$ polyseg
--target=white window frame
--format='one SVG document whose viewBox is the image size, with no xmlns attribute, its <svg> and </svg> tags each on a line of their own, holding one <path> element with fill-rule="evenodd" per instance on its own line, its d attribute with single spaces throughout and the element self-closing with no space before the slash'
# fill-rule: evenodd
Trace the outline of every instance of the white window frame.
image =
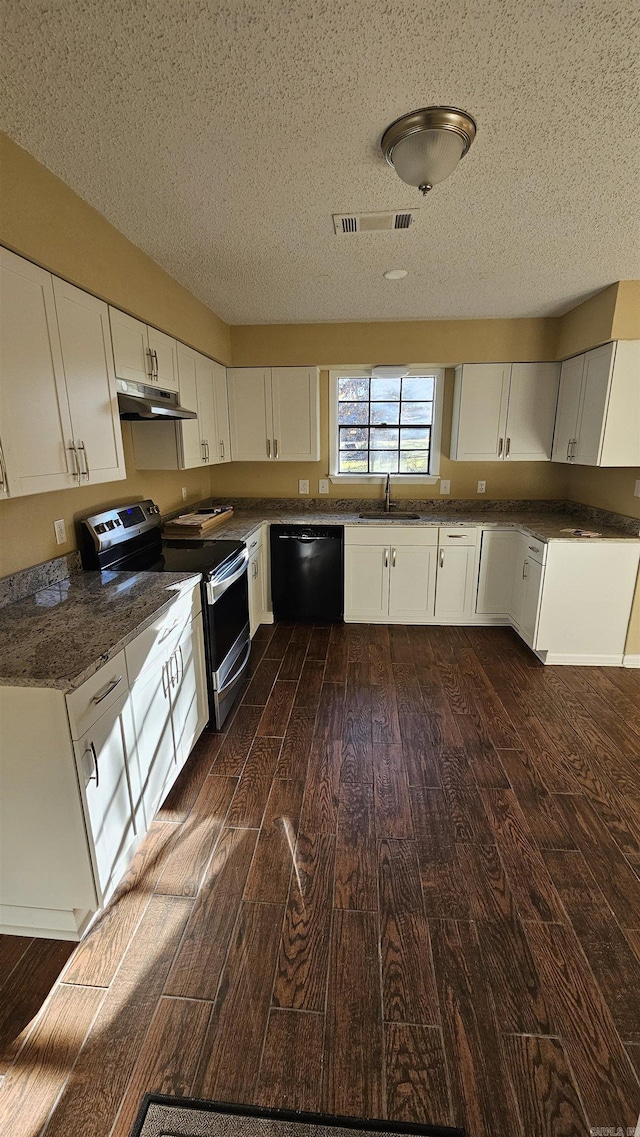
<svg viewBox="0 0 640 1137">
<path fill-rule="evenodd" d="M 431 437 L 430 474 L 391 474 L 391 482 L 398 485 L 419 484 L 435 485 L 439 481 L 441 452 L 441 442 L 445 376 L 445 369 L 428 365 L 413 365 L 404 373 L 410 377 L 433 376 L 435 380 L 434 409 L 434 421 L 432 425 Z M 330 438 L 329 453 L 330 459 L 329 478 L 332 483 L 375 483 L 380 484 L 386 481 L 387 474 L 347 474 L 338 472 L 338 424 L 337 420 L 338 392 L 338 378 L 348 378 L 371 377 L 371 366 L 364 366 L 355 368 L 329 369 L 329 422 Z"/>
</svg>

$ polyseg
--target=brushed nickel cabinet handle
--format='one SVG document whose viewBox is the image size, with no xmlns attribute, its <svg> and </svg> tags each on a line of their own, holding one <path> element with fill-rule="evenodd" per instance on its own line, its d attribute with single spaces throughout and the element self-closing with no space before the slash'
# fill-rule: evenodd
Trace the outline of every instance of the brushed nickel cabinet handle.
<svg viewBox="0 0 640 1137">
<path fill-rule="evenodd" d="M 529 564 L 528 560 L 524 560 L 523 567 L 522 578 L 525 579 L 529 576 L 527 571 Z"/>
<path fill-rule="evenodd" d="M 387 568 L 389 567 L 389 552 L 388 548 L 385 548 L 384 553 L 384 567 Z"/>
<path fill-rule="evenodd" d="M 395 568 L 396 566 L 396 560 L 397 552 L 396 548 L 393 548 L 392 553 L 392 567 Z"/>
<path fill-rule="evenodd" d="M 278 459 L 279 455 L 278 454 L 278 440 L 274 438 L 274 459 Z"/>
<path fill-rule="evenodd" d="M 162 669 L 162 683 L 163 693 L 166 699 L 168 695 L 168 664 L 164 663 Z"/>
<path fill-rule="evenodd" d="M 508 458 L 510 453 L 510 445 L 511 441 L 510 437 L 507 437 L 506 442 L 505 454 L 505 458 Z"/>
<path fill-rule="evenodd" d="M 266 440 L 266 444 L 267 458 L 271 459 L 271 441 L 268 437 Z"/>
<path fill-rule="evenodd" d="M 77 478 L 79 485 L 80 483 L 81 474 L 79 460 L 75 444 L 70 444 L 67 448 L 73 457 L 73 470 L 71 471 L 73 479 Z"/>
<path fill-rule="evenodd" d="M 0 487 L 4 491 L 8 492 L 8 482 L 3 452 L 0 446 Z"/>
<path fill-rule="evenodd" d="M 123 677 L 122 675 L 111 681 L 103 691 L 94 695 L 91 701 L 96 705 L 103 701 L 122 681 Z"/>
<path fill-rule="evenodd" d="M 152 348 L 147 348 L 147 354 L 149 362 L 149 378 L 152 383 L 155 377 L 154 374 L 154 354 Z"/>
<path fill-rule="evenodd" d="M 530 551 L 535 552 L 533 553 L 538 553 L 540 552 L 539 548 L 535 547 L 536 546 L 529 545 L 528 547 Z"/>
<path fill-rule="evenodd" d="M 450 539 L 466 539 L 466 534 L 447 534 L 447 538 Z"/>
<path fill-rule="evenodd" d="M 184 678 L 184 665 L 183 654 L 182 650 L 181 645 L 178 645 L 178 650 L 180 661 L 180 679 L 183 680 Z"/>
<path fill-rule="evenodd" d="M 221 460 L 223 460 L 224 462 L 225 456 L 225 452 L 224 441 L 220 439 L 220 452 Z"/>
<path fill-rule="evenodd" d="M 155 365 L 155 381 L 159 383 L 159 367 L 157 351 L 154 348 L 153 353 Z"/>
<path fill-rule="evenodd" d="M 90 481 L 90 471 L 86 446 L 82 440 L 80 440 L 77 445 L 78 455 L 81 451 L 83 456 L 84 468 L 81 475 L 84 476 Z"/>
<path fill-rule="evenodd" d="M 498 457 L 502 456 L 504 441 L 502 437 L 499 438 L 498 453 Z"/>
<path fill-rule="evenodd" d="M 85 751 L 85 754 L 90 754 L 92 758 L 94 769 L 94 773 L 90 776 L 89 781 L 94 780 L 95 776 L 96 790 L 99 786 L 99 767 L 97 753 L 93 741 L 91 741 Z"/>
<path fill-rule="evenodd" d="M 442 549 L 441 548 L 440 553 L 439 567 L 442 568 L 444 567 L 444 550 Z"/>
</svg>

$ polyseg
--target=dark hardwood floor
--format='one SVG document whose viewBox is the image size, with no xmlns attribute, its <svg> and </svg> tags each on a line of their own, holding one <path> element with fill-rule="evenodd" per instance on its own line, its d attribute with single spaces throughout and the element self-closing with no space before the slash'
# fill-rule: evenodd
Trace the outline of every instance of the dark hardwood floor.
<svg viewBox="0 0 640 1137">
<path fill-rule="evenodd" d="M 640 671 L 542 667 L 510 630 L 352 625 L 323 628 L 261 627 L 254 642 L 252 677 L 225 735 L 204 735 L 166 801 L 115 898 L 80 945 L 0 937 L 0 1040 L 4 1053 L 0 1091 L 0 1134 L 14 1137 L 128 1137 L 143 1092 L 152 1090 L 268 1105 L 465 1126 L 470 1137 L 586 1137 L 591 1126 L 632 1133 L 640 1110 Z"/>
</svg>

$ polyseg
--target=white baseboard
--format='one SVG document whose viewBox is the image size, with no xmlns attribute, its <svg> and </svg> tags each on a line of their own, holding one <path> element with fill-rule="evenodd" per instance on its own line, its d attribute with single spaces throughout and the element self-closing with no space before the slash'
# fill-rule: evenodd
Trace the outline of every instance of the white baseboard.
<svg viewBox="0 0 640 1137">
<path fill-rule="evenodd" d="M 622 662 L 622 667 L 633 668 L 640 668 L 640 654 L 629 654 L 624 656 Z"/>
<path fill-rule="evenodd" d="M 595 655 L 573 654 L 563 654 L 548 652 L 535 652 L 545 665 L 564 666 L 623 666 L 623 657 L 620 655 Z"/>
<path fill-rule="evenodd" d="M 1 905 L 0 910 L 0 933 L 38 938 L 50 938 L 77 942 L 81 939 L 88 925 L 97 914 L 92 911 L 83 911 L 76 909 L 69 911 L 7 905 Z"/>
</svg>

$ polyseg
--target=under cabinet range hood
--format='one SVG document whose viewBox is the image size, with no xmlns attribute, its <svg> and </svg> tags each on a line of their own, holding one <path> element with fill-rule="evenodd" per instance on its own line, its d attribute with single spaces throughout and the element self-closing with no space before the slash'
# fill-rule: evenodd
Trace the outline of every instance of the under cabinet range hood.
<svg viewBox="0 0 640 1137">
<path fill-rule="evenodd" d="M 179 403 L 178 393 L 134 382 L 116 379 L 120 416 L 122 420 L 139 421 L 197 419 L 197 413 L 182 407 Z"/>
</svg>

